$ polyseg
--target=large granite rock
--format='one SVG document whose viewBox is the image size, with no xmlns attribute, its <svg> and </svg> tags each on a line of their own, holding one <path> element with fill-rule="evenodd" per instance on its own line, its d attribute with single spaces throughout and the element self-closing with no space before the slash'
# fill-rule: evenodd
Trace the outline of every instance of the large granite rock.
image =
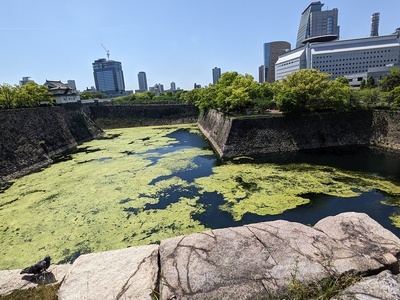
<svg viewBox="0 0 400 300">
<path fill-rule="evenodd" d="M 385 269 L 398 270 L 398 258 L 400 251 L 400 240 L 394 235 L 365 214 L 345 213 L 334 217 L 329 217 L 318 222 L 313 228 L 305 225 L 284 221 L 278 221 L 253 224 L 241 227 L 213 230 L 188 236 L 183 236 L 163 241 L 160 246 L 161 279 L 160 288 L 162 299 L 252 299 L 271 295 L 284 294 L 294 279 L 305 284 L 348 272 L 354 271 L 367 274 Z"/>
<path fill-rule="evenodd" d="M 359 282 L 348 288 L 343 291 L 336 299 L 341 300 L 374 300 L 378 299 L 391 300 L 396 300 L 400 299 L 400 275 L 394 275 L 389 271 L 384 271 L 377 275 L 365 278 Z"/>
<path fill-rule="evenodd" d="M 161 299 L 262 299 L 273 296 L 286 294 L 293 283 L 308 284 L 350 272 L 365 276 L 363 280 L 342 292 L 336 299 L 400 299 L 400 280 L 399 273 L 400 239 L 365 214 L 353 213 L 345 213 L 323 219 L 313 227 L 286 221 L 265 222 L 239 227 L 214 230 L 162 241 L 161 245 L 141 246 L 112 251 L 82 255 L 71 265 L 49 267 L 52 275 L 46 276 L 46 283 L 62 282 L 59 291 L 59 300 L 90 299 L 152 299 L 153 292 Z M 0 295 L 9 294 L 11 290 L 37 286 L 19 274 L 20 270 L 0 271 Z"/>
<path fill-rule="evenodd" d="M 80 256 L 72 266 L 59 290 L 59 300 L 112 299 L 151 299 L 151 293 L 157 289 L 158 271 L 158 245 L 151 245 L 128 248 L 119 250 L 88 254 Z"/>
<path fill-rule="evenodd" d="M 65 275 L 68 271 L 71 265 L 51 265 L 48 270 L 48 273 L 43 276 L 43 278 L 37 280 L 37 279 L 27 274 L 20 274 L 20 270 L 8 270 L 0 271 L 0 296 L 9 294 L 15 290 L 23 289 L 34 288 L 39 284 L 44 283 L 46 284 L 61 283 Z"/>
</svg>

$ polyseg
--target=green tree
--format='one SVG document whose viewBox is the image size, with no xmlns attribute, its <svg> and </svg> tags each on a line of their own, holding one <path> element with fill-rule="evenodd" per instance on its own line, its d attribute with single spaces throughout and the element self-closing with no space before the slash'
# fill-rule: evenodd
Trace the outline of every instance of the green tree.
<svg viewBox="0 0 400 300">
<path fill-rule="evenodd" d="M 382 91 L 387 92 L 394 90 L 397 86 L 400 86 L 400 70 L 397 68 L 392 68 L 390 73 L 389 73 L 381 80 L 379 84 Z"/>
<path fill-rule="evenodd" d="M 215 89 L 215 93 L 211 93 L 213 97 L 216 93 L 216 104 L 218 108 L 225 112 L 237 112 L 241 113 L 252 105 L 252 101 L 260 96 L 260 89 L 259 85 L 252 76 L 247 74 L 243 75 L 239 74 L 236 72 L 224 72 L 216 84 L 209 87 Z"/>
<path fill-rule="evenodd" d="M 366 82 L 364 78 L 361 80 L 360 87 L 360 89 L 365 89 L 366 87 Z"/>
<path fill-rule="evenodd" d="M 400 109 L 400 85 L 396 87 L 391 91 L 393 101 L 393 105 L 392 108 L 395 109 Z"/>
<path fill-rule="evenodd" d="M 275 108 L 276 106 L 275 102 L 273 101 L 274 95 L 274 91 L 273 84 L 268 82 L 263 82 L 263 83 L 259 85 L 258 89 L 259 91 L 257 96 L 253 101 L 253 108 L 259 111 L 264 111 L 268 109 Z"/>
<path fill-rule="evenodd" d="M 34 82 L 28 82 L 19 89 L 17 94 L 16 101 L 17 102 L 15 106 L 20 107 L 26 107 L 39 106 L 43 103 L 49 104 L 53 104 L 53 99 L 47 87 L 43 85 L 39 85 Z"/>
<path fill-rule="evenodd" d="M 345 83 L 341 80 L 328 80 L 332 76 L 314 69 L 303 69 L 289 75 L 286 79 L 276 84 L 275 89 L 275 99 L 278 106 L 283 112 L 290 113 L 308 112 L 346 109 L 348 107 L 351 95 L 351 88 L 348 83 Z"/>
<path fill-rule="evenodd" d="M 335 79 L 335 80 L 345 85 L 349 85 L 350 86 L 349 80 L 345 77 L 343 76 L 341 76 Z"/>
<path fill-rule="evenodd" d="M 378 89 L 370 88 L 366 88 L 358 91 L 358 97 L 360 105 L 365 108 L 372 108 L 378 106 L 379 106 L 380 98 L 380 93 Z"/>
<path fill-rule="evenodd" d="M 13 107 L 14 105 L 15 98 L 18 91 L 19 86 L 16 85 L 12 86 L 8 84 L 2 84 L 4 85 L 0 85 L 0 105 L 4 108 L 8 109 Z"/>
<path fill-rule="evenodd" d="M 96 91 L 82 91 L 84 92 L 80 92 L 80 98 L 81 100 L 96 99 L 94 98 L 102 99 L 106 99 L 107 97 L 107 95 L 103 93 Z"/>
<path fill-rule="evenodd" d="M 375 79 L 371 76 L 370 75 L 367 79 L 366 86 L 366 88 L 370 88 L 369 89 L 377 87 L 376 86 Z"/>
<path fill-rule="evenodd" d="M 276 93 L 275 97 L 278 107 L 283 111 L 289 113 L 297 113 L 315 109 L 317 106 L 321 106 L 322 96 L 323 91 L 327 89 L 328 85 L 328 81 L 327 80 L 330 76 L 314 69 L 304 69 L 299 71 L 298 71 L 291 74 L 276 85 Z"/>
</svg>

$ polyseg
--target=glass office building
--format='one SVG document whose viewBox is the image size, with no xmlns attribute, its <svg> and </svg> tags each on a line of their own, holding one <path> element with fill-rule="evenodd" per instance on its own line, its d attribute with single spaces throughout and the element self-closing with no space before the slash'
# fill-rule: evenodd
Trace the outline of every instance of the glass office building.
<svg viewBox="0 0 400 300">
<path fill-rule="evenodd" d="M 123 95 L 125 94 L 125 86 L 124 79 L 121 62 L 115 61 L 113 60 L 99 59 L 94 61 L 93 66 L 93 72 L 94 76 L 95 84 L 97 91 L 107 94 L 107 96 L 112 97 Z"/>
<path fill-rule="evenodd" d="M 139 91 L 142 92 L 147 91 L 148 89 L 146 73 L 142 71 L 138 73 L 138 77 Z"/>
<path fill-rule="evenodd" d="M 335 40 L 339 38 L 338 14 L 338 10 L 336 9 L 322 11 L 323 4 L 319 1 L 317 2 L 313 2 L 304 10 L 302 14 L 297 37 L 296 48 L 300 47 L 309 42 L 319 42 L 330 41 Z"/>
</svg>

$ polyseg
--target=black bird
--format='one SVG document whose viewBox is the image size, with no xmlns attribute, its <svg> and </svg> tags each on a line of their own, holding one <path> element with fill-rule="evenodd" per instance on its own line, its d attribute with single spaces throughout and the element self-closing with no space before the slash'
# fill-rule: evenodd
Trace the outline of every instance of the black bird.
<svg viewBox="0 0 400 300">
<path fill-rule="evenodd" d="M 33 265 L 23 269 L 20 273 L 21 274 L 31 274 L 38 275 L 46 271 L 47 269 L 50 265 L 50 261 L 51 259 L 49 255 L 46 255 L 44 259 L 40 261 Z"/>
</svg>

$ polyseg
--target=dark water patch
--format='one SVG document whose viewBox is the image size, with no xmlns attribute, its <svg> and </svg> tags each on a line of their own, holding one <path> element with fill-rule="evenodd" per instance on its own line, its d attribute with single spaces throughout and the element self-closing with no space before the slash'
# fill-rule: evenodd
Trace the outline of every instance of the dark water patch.
<svg viewBox="0 0 400 300">
<path fill-rule="evenodd" d="M 77 162 L 78 165 L 83 164 L 89 163 L 92 162 L 102 162 L 107 161 L 113 159 L 110 157 L 100 157 L 102 158 L 98 158 L 87 160 Z"/>
<path fill-rule="evenodd" d="M 0 204 L 0 210 L 4 208 L 3 207 L 11 204 L 19 200 L 19 198 L 17 198 L 15 199 L 10 201 Z"/>
<path fill-rule="evenodd" d="M 121 136 L 121 133 L 114 133 L 116 134 L 111 134 L 103 135 L 95 139 L 100 140 L 110 140 L 115 139 Z"/>
<path fill-rule="evenodd" d="M 113 159 L 110 157 L 102 157 L 94 160 L 101 162 Z"/>
<path fill-rule="evenodd" d="M 35 206 L 39 205 L 46 204 L 53 202 L 57 199 L 59 195 L 57 194 L 54 194 L 50 195 L 38 201 L 38 202 L 34 204 Z"/>
<path fill-rule="evenodd" d="M 81 243 L 79 243 L 76 245 L 78 249 L 77 250 L 73 250 L 67 249 L 63 250 L 62 255 L 64 258 L 56 263 L 59 264 L 71 264 L 81 255 L 89 253 L 92 253 L 93 251 L 91 248 L 84 243 L 85 241 Z"/>
<path fill-rule="evenodd" d="M 76 154 L 82 153 L 87 154 L 101 151 L 104 149 L 96 148 L 85 147 L 81 147 L 79 148 L 75 148 L 67 151 L 63 153 L 52 158 L 53 162 L 53 163 L 57 163 L 69 161 L 73 159 L 73 155 Z M 92 160 L 87 160 L 89 161 L 79 162 L 82 163 L 89 162 Z"/>
<path fill-rule="evenodd" d="M 5 182 L 1 184 L 0 185 L 0 194 L 4 192 L 11 187 L 14 183 L 15 182 L 8 181 L 10 182 Z"/>
<path fill-rule="evenodd" d="M 119 204 L 124 204 L 131 201 L 131 198 L 127 197 L 129 198 L 124 199 L 119 202 Z"/>
<path fill-rule="evenodd" d="M 236 183 L 237 181 L 238 186 L 247 191 L 252 192 L 256 192 L 260 190 L 256 182 L 248 182 L 244 181 L 242 177 L 241 176 L 237 176 L 235 179 Z"/>
<path fill-rule="evenodd" d="M 124 210 L 123 211 L 127 213 L 126 218 L 127 220 L 130 219 L 131 216 L 135 216 L 142 211 L 142 209 L 131 207 L 126 207 L 122 209 Z"/>
<path fill-rule="evenodd" d="M 198 134 L 188 132 L 188 130 L 184 129 L 179 129 L 165 136 L 176 140 L 177 142 L 176 146 L 180 147 L 184 147 L 187 146 L 191 148 L 207 149 L 211 149 L 211 147 L 208 141 L 202 136 Z"/>
<path fill-rule="evenodd" d="M 339 147 L 325 148 L 286 153 L 277 153 L 261 156 L 247 157 L 231 160 L 235 163 L 255 163 L 259 164 L 264 163 L 270 163 L 283 165 L 292 164 L 298 164 L 303 163 L 313 165 L 318 165 L 342 169 L 350 171 L 368 173 L 384 177 L 388 179 L 394 179 L 400 182 L 400 151 L 392 150 L 388 150 L 376 147 L 350 146 L 352 147 Z"/>
<path fill-rule="evenodd" d="M 204 193 L 198 203 L 204 205 L 205 212 L 200 214 L 193 215 L 193 219 L 198 221 L 208 228 L 214 229 L 241 226 L 259 222 L 282 220 L 301 223 L 307 225 L 314 225 L 323 218 L 346 212 L 353 212 L 366 213 L 384 227 L 400 237 L 400 228 L 395 227 L 391 222 L 389 216 L 400 214 L 400 208 L 392 206 L 384 205 L 381 203 L 387 197 L 379 191 L 374 190 L 370 192 L 365 192 L 356 197 L 346 198 L 315 194 L 305 194 L 301 196 L 310 200 L 309 203 L 287 211 L 278 215 L 267 215 L 263 216 L 250 213 L 245 213 L 240 221 L 234 221 L 232 215 L 225 211 L 221 211 L 219 207 L 226 204 L 222 195 L 215 193 Z"/>
<path fill-rule="evenodd" d="M 205 211 L 200 214 L 196 214 L 192 215 L 193 219 L 199 222 L 206 227 L 212 229 L 223 228 L 237 226 L 238 222 L 234 221 L 234 220 L 231 214 L 225 211 L 220 210 L 220 205 L 227 205 L 223 198 L 223 196 L 215 192 L 210 193 L 208 192 L 202 194 L 200 199 L 196 202 L 199 204 L 203 204 Z"/>
<path fill-rule="evenodd" d="M 258 216 L 247 212 L 236 226 L 260 222 L 280 220 L 285 220 L 310 225 L 314 225 L 320 220 L 326 217 L 335 215 L 346 212 L 353 212 L 366 213 L 384 227 L 400 237 L 400 228 L 395 227 L 391 222 L 389 217 L 400 212 L 400 208 L 381 204 L 385 199 L 385 195 L 375 190 L 363 193 L 359 196 L 347 198 L 328 196 L 330 195 L 308 194 L 302 196 L 311 200 L 308 204 L 302 205 L 294 209 L 288 210 L 281 214 L 277 215 Z"/>
<path fill-rule="evenodd" d="M 184 149 L 195 148 L 204 149 L 212 149 L 210 145 L 207 140 L 200 135 L 193 133 L 188 132 L 188 130 L 184 129 L 179 129 L 169 134 L 165 135 L 166 137 L 171 138 L 175 140 L 174 142 L 168 144 L 168 146 L 149 150 L 141 153 L 135 153 L 138 154 L 150 154 L 154 153 L 159 155 L 163 155 Z"/>
<path fill-rule="evenodd" d="M 198 195 L 198 190 L 197 188 L 192 186 L 186 187 L 180 186 L 182 185 L 178 185 L 176 186 L 172 186 L 171 188 L 163 190 L 161 196 L 161 194 L 156 196 L 159 200 L 157 203 L 153 204 L 146 204 L 144 208 L 145 212 L 146 210 L 157 209 L 166 209 L 170 204 L 177 203 L 181 197 L 192 198 Z"/>
</svg>

